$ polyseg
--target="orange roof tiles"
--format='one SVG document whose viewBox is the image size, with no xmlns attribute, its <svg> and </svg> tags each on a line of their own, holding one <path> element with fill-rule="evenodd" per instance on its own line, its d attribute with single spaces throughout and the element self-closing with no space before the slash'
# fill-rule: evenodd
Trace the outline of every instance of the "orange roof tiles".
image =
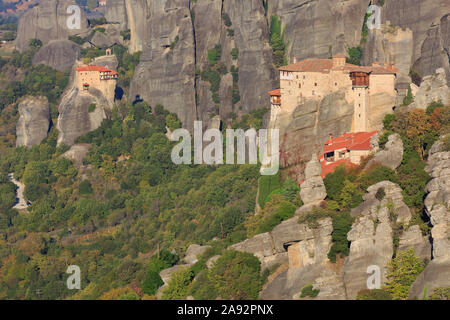
<svg viewBox="0 0 450 320">
<path fill-rule="evenodd" d="M 352 163 L 351 163 L 349 159 L 342 159 L 335 162 L 329 164 L 325 164 L 325 163 L 323 160 L 321 163 L 322 167 L 322 171 L 321 176 L 323 178 L 328 174 L 334 172 L 335 168 L 342 164 L 345 164 L 345 167 L 349 168 L 350 167 L 354 167 L 358 166 Z"/>
<path fill-rule="evenodd" d="M 77 66 L 76 71 L 94 71 L 103 72 L 107 72 L 118 73 L 110 69 L 100 66 L 84 66 L 82 67 L 78 67 Z"/>
<path fill-rule="evenodd" d="M 276 89 L 274 90 L 270 91 L 267 93 L 271 96 L 281 96 L 281 89 Z"/>
<path fill-rule="evenodd" d="M 334 138 L 330 141 L 330 139 L 327 140 L 324 145 L 324 153 L 327 153 L 342 149 L 353 150 L 371 150 L 372 148 L 370 142 L 371 137 L 379 131 L 373 131 L 371 132 L 344 133 L 342 136 Z"/>
</svg>

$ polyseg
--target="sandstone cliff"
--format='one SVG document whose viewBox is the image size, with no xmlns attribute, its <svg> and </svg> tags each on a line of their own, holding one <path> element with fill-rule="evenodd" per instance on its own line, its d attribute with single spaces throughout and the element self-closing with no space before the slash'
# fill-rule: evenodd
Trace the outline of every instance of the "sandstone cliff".
<svg viewBox="0 0 450 320">
<path fill-rule="evenodd" d="M 30 147 L 34 145 L 39 145 L 43 139 L 47 138 L 50 122 L 50 117 L 49 104 L 47 98 L 42 96 L 34 97 L 30 96 L 26 96 L 19 101 L 18 109 L 20 116 L 16 128 L 16 134 L 17 138 L 16 142 L 16 146 L 23 146 Z"/>
<path fill-rule="evenodd" d="M 17 36 L 15 43 L 16 47 L 19 51 L 23 51 L 28 48 L 29 40 L 34 39 L 40 39 L 45 45 L 51 40 L 61 40 L 66 39 L 71 35 L 82 34 L 87 31 L 87 20 L 84 11 L 80 11 L 81 15 L 80 20 L 80 29 L 69 29 L 67 23 L 68 20 L 74 13 L 67 13 L 67 9 L 70 5 L 74 5 L 77 3 L 73 0 L 44 0 L 23 15 L 19 21 Z"/>
<path fill-rule="evenodd" d="M 70 70 L 75 62 L 80 56 L 80 47 L 76 44 L 70 41 L 66 40 L 51 40 L 49 43 L 40 48 L 38 52 L 34 55 L 33 60 L 34 65 L 40 64 L 44 64 L 49 66 L 57 70 L 62 71 Z"/>
</svg>

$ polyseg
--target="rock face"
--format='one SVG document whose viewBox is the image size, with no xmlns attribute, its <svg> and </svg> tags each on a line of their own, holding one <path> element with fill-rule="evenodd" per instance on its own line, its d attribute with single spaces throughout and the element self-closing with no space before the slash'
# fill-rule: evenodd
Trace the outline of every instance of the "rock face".
<svg viewBox="0 0 450 320">
<path fill-rule="evenodd" d="M 61 71 L 65 71 L 71 69 L 75 62 L 80 56 L 80 47 L 72 41 L 66 40 L 52 40 L 47 44 L 40 48 L 33 58 L 33 65 L 42 64 L 47 65 L 57 70 Z"/>
<path fill-rule="evenodd" d="M 80 10 L 80 29 L 69 29 L 68 24 L 68 20 L 72 21 L 74 13 L 70 11 L 67 13 L 68 7 L 77 3 L 73 0 L 44 0 L 32 9 L 26 12 L 19 21 L 17 36 L 15 43 L 17 49 L 22 52 L 28 48 L 29 40 L 33 39 L 37 39 L 41 40 L 43 44 L 47 44 L 50 40 L 61 40 L 66 39 L 71 35 L 84 34 L 87 30 L 88 24 L 84 11 Z"/>
<path fill-rule="evenodd" d="M 450 9 L 450 3 L 446 1 L 422 0 L 386 0 L 382 10 L 381 18 L 383 23 L 390 22 L 390 24 L 401 27 L 403 29 L 410 29 L 413 33 L 412 68 L 423 77 L 434 73 L 436 69 L 441 67 L 445 69 L 449 76 L 449 65 L 448 56 L 450 41 L 448 24 L 448 20 Z M 404 53 L 409 52 L 406 46 Z"/>
<path fill-rule="evenodd" d="M 194 264 L 198 261 L 198 257 L 204 253 L 208 248 L 212 248 L 209 246 L 201 246 L 197 244 L 193 244 L 189 246 L 186 252 L 186 254 L 183 260 L 188 264 Z"/>
<path fill-rule="evenodd" d="M 431 102 L 441 101 L 445 105 L 450 104 L 450 89 L 447 84 L 446 74 L 444 68 L 438 68 L 434 74 L 424 77 L 422 82 L 415 96 L 414 101 L 410 106 L 412 108 L 417 108 L 426 109 Z"/>
<path fill-rule="evenodd" d="M 432 225 L 431 235 L 433 240 L 432 259 L 425 269 L 416 280 L 411 287 L 409 298 L 422 298 L 425 293 L 432 294 L 434 289 L 438 287 L 450 287 L 450 248 L 449 233 L 450 211 L 450 151 L 443 151 L 443 142 L 437 141 L 430 150 L 427 167 L 425 169 L 433 179 L 426 185 L 426 191 L 429 192 L 425 200 L 426 213 L 430 216 L 430 221 Z"/>
<path fill-rule="evenodd" d="M 277 1 L 269 1 L 267 18 L 274 14 L 280 17 L 283 24 L 286 28 L 285 34 L 285 38 L 289 41 L 288 52 L 289 61 L 293 61 L 293 57 L 300 59 L 315 57 L 328 58 L 333 54 L 338 54 L 346 51 L 346 47 L 354 47 L 359 45 L 365 12 L 368 6 L 370 1 L 364 0 L 352 0 L 348 1 L 338 0 L 318 0 L 312 1 L 281 0 Z"/>
<path fill-rule="evenodd" d="M 327 197 L 326 189 L 321 176 L 321 165 L 318 160 L 316 155 L 314 153 L 311 160 L 306 166 L 305 171 L 305 181 L 301 185 L 300 195 L 302 200 L 304 204 L 310 204 L 319 201 L 323 200 Z"/>
<path fill-rule="evenodd" d="M 293 113 L 281 112 L 272 126 L 280 129 L 280 162 L 282 166 L 297 165 L 295 172 L 303 172 L 306 163 L 314 153 L 321 154 L 323 143 L 328 137 L 331 132 L 335 136 L 339 136 L 346 132 L 350 132 L 352 128 L 352 124 L 354 108 L 353 102 L 348 102 L 343 91 L 338 92 L 325 96 L 322 100 L 318 101 L 314 100 L 308 100 L 304 103 L 296 108 Z M 305 177 L 301 175 L 297 178 L 300 180 Z"/>
<path fill-rule="evenodd" d="M 106 97 L 98 90 L 92 88 L 87 92 L 80 92 L 75 86 L 66 91 L 59 106 L 59 114 L 57 126 L 59 132 L 58 141 L 58 145 L 62 144 L 73 145 L 76 139 L 80 136 L 88 132 L 98 128 L 106 117 L 111 107 L 110 103 Z M 97 106 L 93 112 L 88 112 L 89 106 L 94 103 Z"/>
<path fill-rule="evenodd" d="M 150 7 L 149 35 L 140 62 L 135 71 L 130 90 L 130 99 L 134 100 L 138 96 L 146 100 L 153 106 L 160 104 L 170 111 L 177 113 L 185 126 L 193 129 L 193 122 L 196 117 L 194 82 L 195 60 L 194 39 L 191 19 L 187 1 L 177 0 L 168 0 L 164 6 L 163 1 L 154 1 Z M 178 37 L 178 43 L 171 50 L 170 45 Z"/>
<path fill-rule="evenodd" d="M 95 32 L 95 33 L 90 42 L 94 45 L 99 48 L 107 48 L 112 46 L 115 44 L 121 44 L 122 42 L 119 30 L 114 26 L 107 26 L 105 32 Z"/>
<path fill-rule="evenodd" d="M 17 147 L 22 146 L 30 147 L 34 145 L 39 145 L 43 139 L 47 138 L 50 122 L 50 117 L 49 104 L 47 98 L 42 96 L 35 97 L 27 96 L 19 102 L 18 109 L 20 116 L 16 126 L 16 133 L 17 137 L 16 144 Z"/>
<path fill-rule="evenodd" d="M 401 163 L 403 158 L 403 143 L 399 134 L 393 134 L 389 136 L 389 137 L 384 149 L 376 153 L 373 159 L 372 159 L 367 163 L 366 168 L 371 166 L 376 163 L 386 166 L 392 169 L 396 169 Z"/>
<path fill-rule="evenodd" d="M 407 226 L 411 218 L 411 213 L 409 209 L 403 201 L 402 190 L 394 183 L 387 181 L 383 181 L 368 188 L 368 193 L 363 196 L 364 202 L 359 206 L 351 211 L 351 215 L 356 218 L 346 238 L 351 242 L 349 255 L 346 260 L 343 271 L 343 277 L 345 284 L 348 299 L 355 299 L 359 291 L 367 288 L 367 281 L 370 275 L 367 273 L 370 266 L 378 266 L 381 272 L 381 283 L 384 283 L 386 279 L 386 265 L 391 260 L 394 250 L 393 246 L 392 223 L 400 223 Z M 426 239 L 422 239 L 423 243 L 417 243 L 417 247 L 421 246 L 426 248 Z M 407 238 L 405 237 L 404 244 Z"/>
</svg>

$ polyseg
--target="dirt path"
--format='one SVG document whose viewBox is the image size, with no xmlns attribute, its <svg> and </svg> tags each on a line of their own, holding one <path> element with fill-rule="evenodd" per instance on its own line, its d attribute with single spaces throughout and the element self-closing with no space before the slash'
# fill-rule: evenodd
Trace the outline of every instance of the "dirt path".
<svg viewBox="0 0 450 320">
<path fill-rule="evenodd" d="M 17 209 L 20 210 L 28 208 L 28 205 L 25 199 L 24 198 L 23 194 L 25 187 L 25 185 L 19 181 L 15 180 L 13 176 L 13 173 L 10 173 L 9 176 L 9 180 L 13 183 L 18 187 L 17 192 L 17 197 L 18 201 L 13 208 L 13 209 Z"/>
</svg>

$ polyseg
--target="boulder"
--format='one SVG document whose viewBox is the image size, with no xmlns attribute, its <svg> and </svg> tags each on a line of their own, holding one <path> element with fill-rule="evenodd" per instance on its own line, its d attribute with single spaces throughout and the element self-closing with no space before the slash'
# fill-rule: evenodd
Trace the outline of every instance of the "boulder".
<svg viewBox="0 0 450 320">
<path fill-rule="evenodd" d="M 61 71 L 66 71 L 71 69 L 75 62 L 80 56 L 80 47 L 75 43 L 71 41 L 67 40 L 52 40 L 47 44 L 40 48 L 33 58 L 33 65 L 42 64 L 48 65 L 54 69 Z"/>
<path fill-rule="evenodd" d="M 306 165 L 305 172 L 305 181 L 301 184 L 300 189 L 300 195 L 302 200 L 304 204 L 308 204 L 322 200 L 326 199 L 326 189 L 321 176 L 321 165 L 318 160 L 316 155 L 314 153 L 310 162 Z"/>
<path fill-rule="evenodd" d="M 17 138 L 16 143 L 16 147 L 24 146 L 29 147 L 40 144 L 42 140 L 46 138 L 49 129 L 50 121 L 50 117 L 49 104 L 47 98 L 43 96 L 26 96 L 19 101 L 18 109 L 20 116 L 16 126 L 16 134 Z"/>
<path fill-rule="evenodd" d="M 80 28 L 69 29 L 68 22 L 72 21 L 72 18 L 75 13 L 70 11 L 67 13 L 68 6 L 76 5 L 75 0 L 44 0 L 30 10 L 26 11 L 20 18 L 15 43 L 17 49 L 22 52 L 28 48 L 30 39 L 40 39 L 44 45 L 48 43 L 52 40 L 65 40 L 72 35 L 82 35 L 87 33 L 88 29 L 88 24 L 85 13 L 81 8 L 80 11 Z"/>
<path fill-rule="evenodd" d="M 426 109 L 431 102 L 441 101 L 445 105 L 450 104 L 450 90 L 447 84 L 446 71 L 442 68 L 438 68 L 434 74 L 427 76 L 423 78 L 419 88 L 414 98 L 414 102 L 408 107 L 415 108 Z"/>
<path fill-rule="evenodd" d="M 399 134 L 393 134 L 389 136 L 389 137 L 384 149 L 375 153 L 374 158 L 367 163 L 366 168 L 368 168 L 376 163 L 386 166 L 392 169 L 396 169 L 401 163 L 403 158 L 403 143 Z"/>
<path fill-rule="evenodd" d="M 211 246 L 201 246 L 197 244 L 191 244 L 188 248 L 185 255 L 184 260 L 187 264 L 194 264 L 198 261 L 198 257 L 202 255 L 208 248 L 211 248 Z"/>
</svg>

